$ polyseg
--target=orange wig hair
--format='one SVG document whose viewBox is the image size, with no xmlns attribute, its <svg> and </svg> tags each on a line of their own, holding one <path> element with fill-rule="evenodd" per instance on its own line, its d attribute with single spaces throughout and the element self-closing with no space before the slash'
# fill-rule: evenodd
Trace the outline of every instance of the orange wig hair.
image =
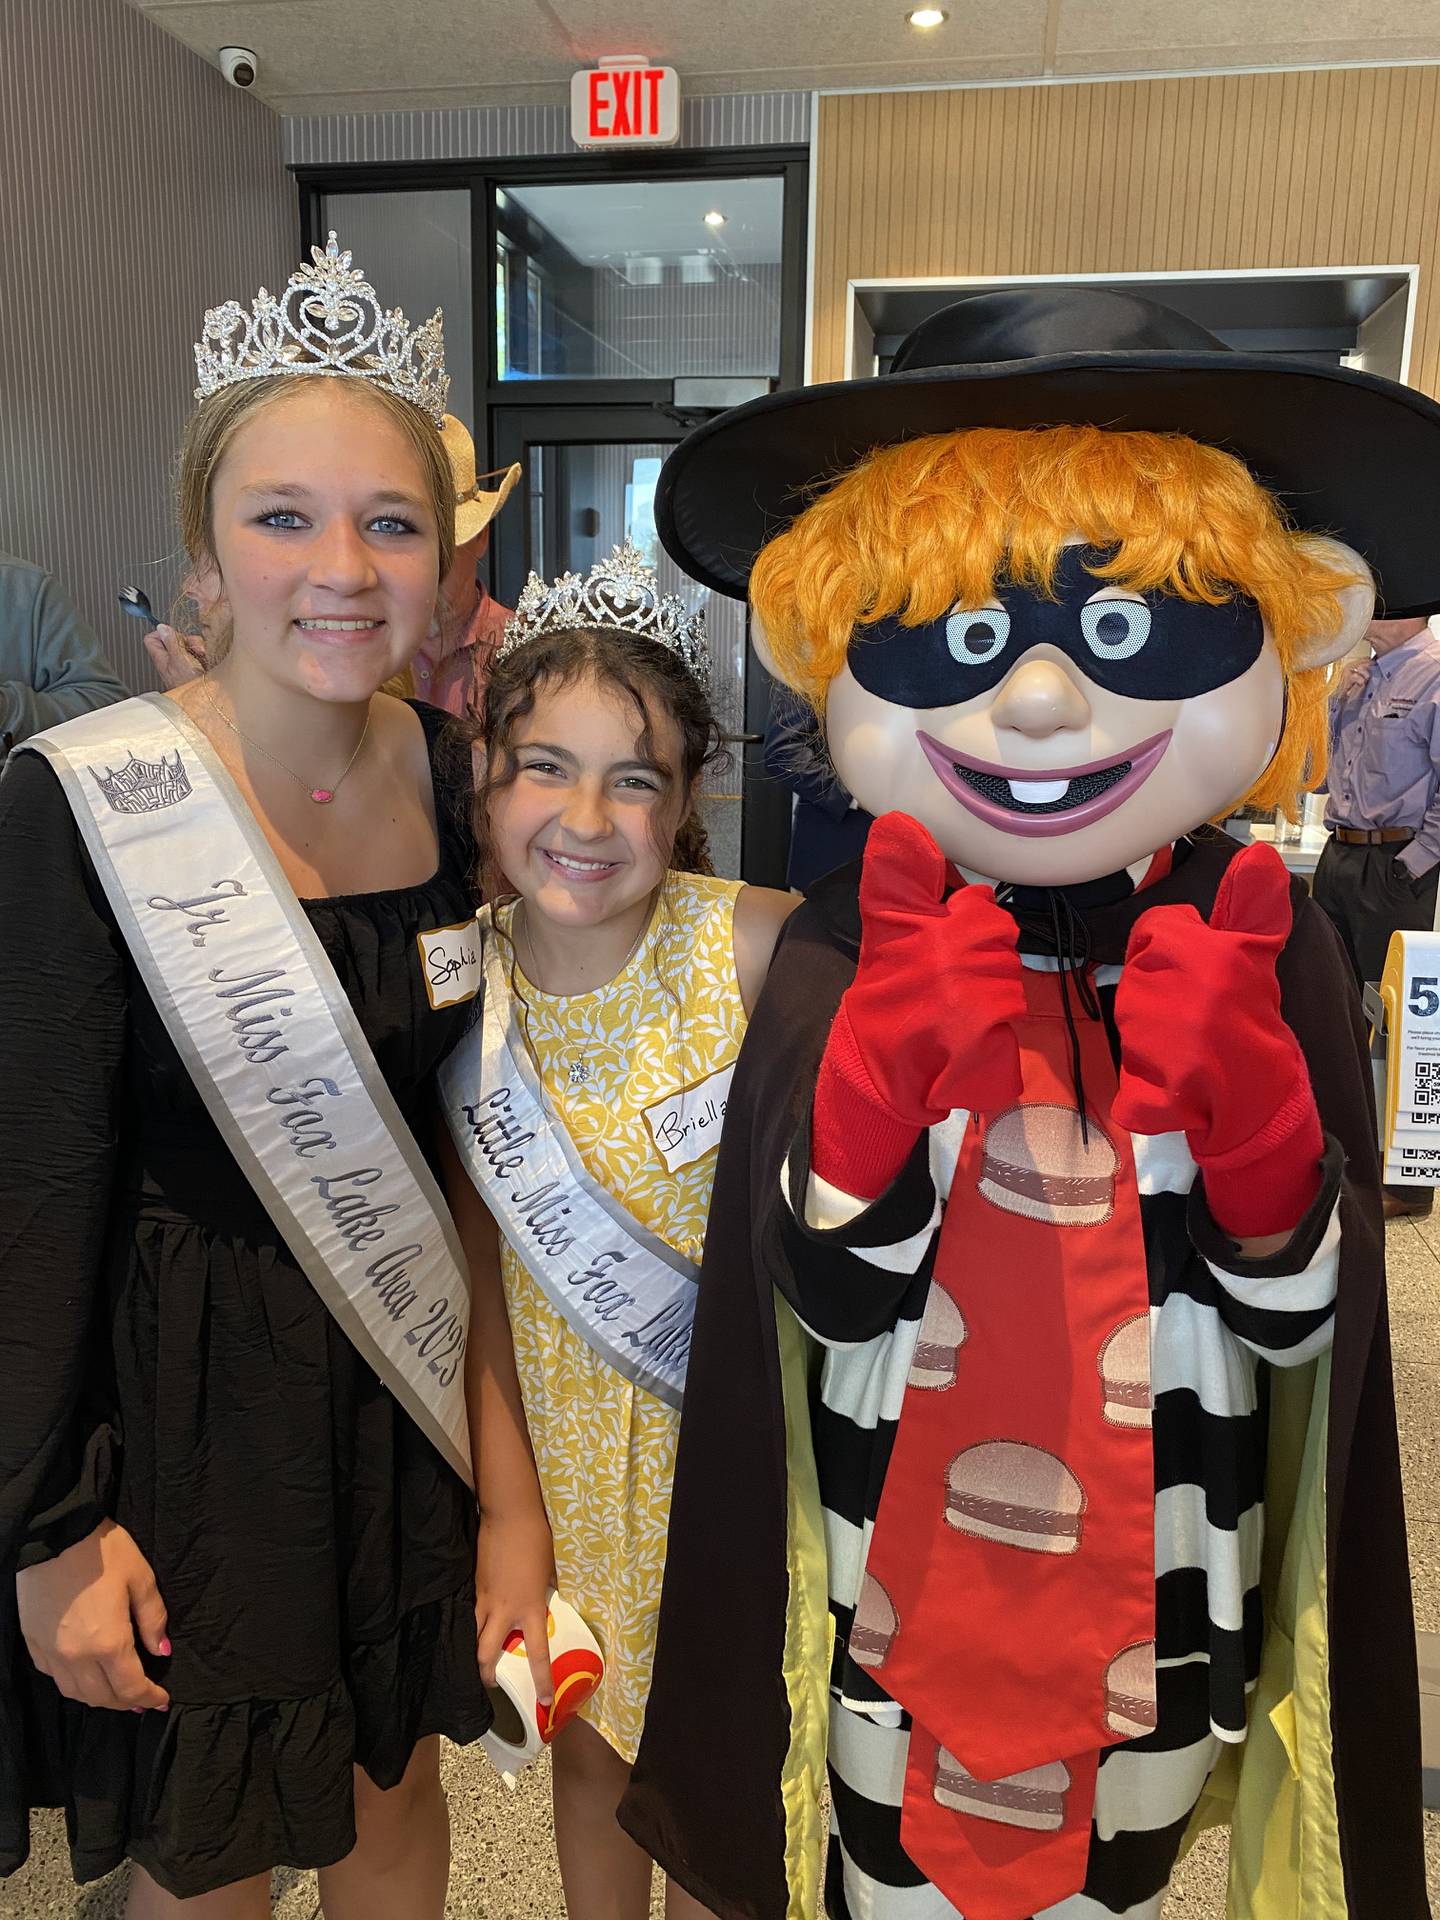
<svg viewBox="0 0 1440 1920">
<path fill-rule="evenodd" d="M 1299 790 L 1318 785 L 1325 772 L 1328 669 L 1298 667 L 1306 642 L 1338 633 L 1343 619 L 1339 591 L 1355 583 L 1286 522 L 1276 502 L 1237 458 L 1184 436 L 1069 426 L 1041 429 L 983 428 L 915 439 L 871 454 L 834 483 L 759 553 L 749 594 L 779 676 L 820 712 L 829 683 L 842 668 L 857 626 L 895 615 L 906 625 L 929 624 L 955 607 L 980 608 L 993 596 L 997 576 L 1048 594 L 1063 545 L 1074 537 L 1114 553 L 1095 577 L 1139 593 L 1158 589 L 1191 601 L 1220 605 L 1238 591 L 1257 603 L 1286 675 L 1287 701 L 1285 729 L 1274 759 L 1243 802 L 1258 808 L 1293 807 Z"/>
</svg>

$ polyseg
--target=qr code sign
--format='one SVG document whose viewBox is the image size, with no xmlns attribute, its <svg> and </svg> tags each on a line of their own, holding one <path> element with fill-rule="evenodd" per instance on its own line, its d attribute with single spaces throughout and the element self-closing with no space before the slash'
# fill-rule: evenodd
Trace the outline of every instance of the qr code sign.
<svg viewBox="0 0 1440 1920">
<path fill-rule="evenodd" d="M 1415 1109 L 1440 1108 L 1440 1061 L 1417 1061 L 1415 1065 L 1415 1077 L 1413 1103 Z"/>
</svg>

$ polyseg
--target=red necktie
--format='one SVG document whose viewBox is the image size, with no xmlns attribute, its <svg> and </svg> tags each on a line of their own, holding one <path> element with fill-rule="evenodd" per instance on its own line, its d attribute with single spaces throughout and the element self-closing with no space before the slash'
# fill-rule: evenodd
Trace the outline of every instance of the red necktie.
<svg viewBox="0 0 1440 1920">
<path fill-rule="evenodd" d="M 1154 1728 L 1154 1488 L 1150 1422 L 1147 1276 L 1130 1137 L 1108 1120 L 1117 1080 L 1103 1024 L 1078 1014 L 1078 1042 L 1089 1139 L 1082 1132 L 1058 974 L 1027 968 L 1020 1104 L 988 1120 L 970 1117 L 943 1222 L 936 1267 L 875 1526 L 856 1624 L 859 1656 L 913 1720 L 900 1835 L 909 1855 L 968 1920 L 1022 1920 L 1082 1888 L 1100 1749 Z"/>
</svg>

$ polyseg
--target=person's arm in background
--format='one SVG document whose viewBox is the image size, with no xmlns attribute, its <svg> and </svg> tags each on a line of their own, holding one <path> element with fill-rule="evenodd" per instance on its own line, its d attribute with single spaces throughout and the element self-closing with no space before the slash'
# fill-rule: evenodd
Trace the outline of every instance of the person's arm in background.
<svg viewBox="0 0 1440 1920">
<path fill-rule="evenodd" d="M 767 774 L 807 804 L 818 808 L 833 821 L 842 821 L 853 806 L 852 798 L 827 764 L 824 754 L 818 721 L 805 703 L 781 683 L 772 683 L 770 717 L 765 736 L 764 763 Z"/>
<path fill-rule="evenodd" d="M 167 623 L 160 623 L 143 636 L 143 644 L 166 690 L 171 690 L 197 677 L 207 669 L 203 635 L 183 633 Z"/>
<path fill-rule="evenodd" d="M 0 734 L 9 734 L 15 742 L 78 715 L 129 697 L 129 691 L 108 665 L 96 639 L 56 583 L 41 570 L 22 564 L 0 565 Z"/>
<path fill-rule="evenodd" d="M 1440 859 L 1440 678 L 1436 679 L 1425 696 L 1428 712 L 1421 724 L 1421 738 L 1427 740 L 1431 766 L 1431 787 L 1429 803 L 1413 840 L 1399 852 L 1393 864 L 1413 886 L 1427 878 Z"/>
</svg>

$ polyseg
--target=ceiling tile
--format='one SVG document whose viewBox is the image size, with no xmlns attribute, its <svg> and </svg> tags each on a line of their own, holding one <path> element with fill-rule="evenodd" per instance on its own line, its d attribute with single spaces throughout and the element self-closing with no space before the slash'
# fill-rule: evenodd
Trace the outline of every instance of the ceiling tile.
<svg viewBox="0 0 1440 1920">
<path fill-rule="evenodd" d="M 575 67 L 608 54 L 636 52 L 677 67 L 684 87 L 694 93 L 818 86 L 888 87 L 1030 76 L 1041 69 L 1047 0 L 968 0 L 944 28 L 926 36 L 906 24 L 904 0 L 750 0 L 735 0 L 722 11 L 709 0 L 600 0 L 465 0 L 409 0 L 399 30 L 392 0 L 132 0 L 157 24 L 212 60 L 220 44 L 242 44 L 255 50 L 261 68 L 255 92 L 282 111 L 343 111 L 401 107 L 503 104 L 562 99 Z"/>
<path fill-rule="evenodd" d="M 1013 0 L 950 0 L 951 20 L 934 34 L 918 35 L 905 21 L 906 0 L 716 0 L 449 0 L 408 0 L 399 14 L 393 0 L 130 0 L 156 23 L 212 60 L 222 43 L 251 46 L 260 58 L 257 94 L 282 113 L 335 112 L 559 102 L 577 65 L 611 54 L 637 52 L 675 66 L 690 94 L 811 87 L 877 89 L 1093 74 L 1440 59 L 1440 0 L 1257 0 Z"/>
<path fill-rule="evenodd" d="M 1382 60 L 1440 56 L 1440 11 L 1435 0 L 1309 0 L 1299 8 L 1290 0 L 1205 0 L 1179 8 L 1170 0 L 1059 0 L 1056 63 L 1096 71 L 1129 69 L 1137 62 L 1188 68 L 1205 65 L 1293 63 L 1298 60 Z"/>
</svg>

